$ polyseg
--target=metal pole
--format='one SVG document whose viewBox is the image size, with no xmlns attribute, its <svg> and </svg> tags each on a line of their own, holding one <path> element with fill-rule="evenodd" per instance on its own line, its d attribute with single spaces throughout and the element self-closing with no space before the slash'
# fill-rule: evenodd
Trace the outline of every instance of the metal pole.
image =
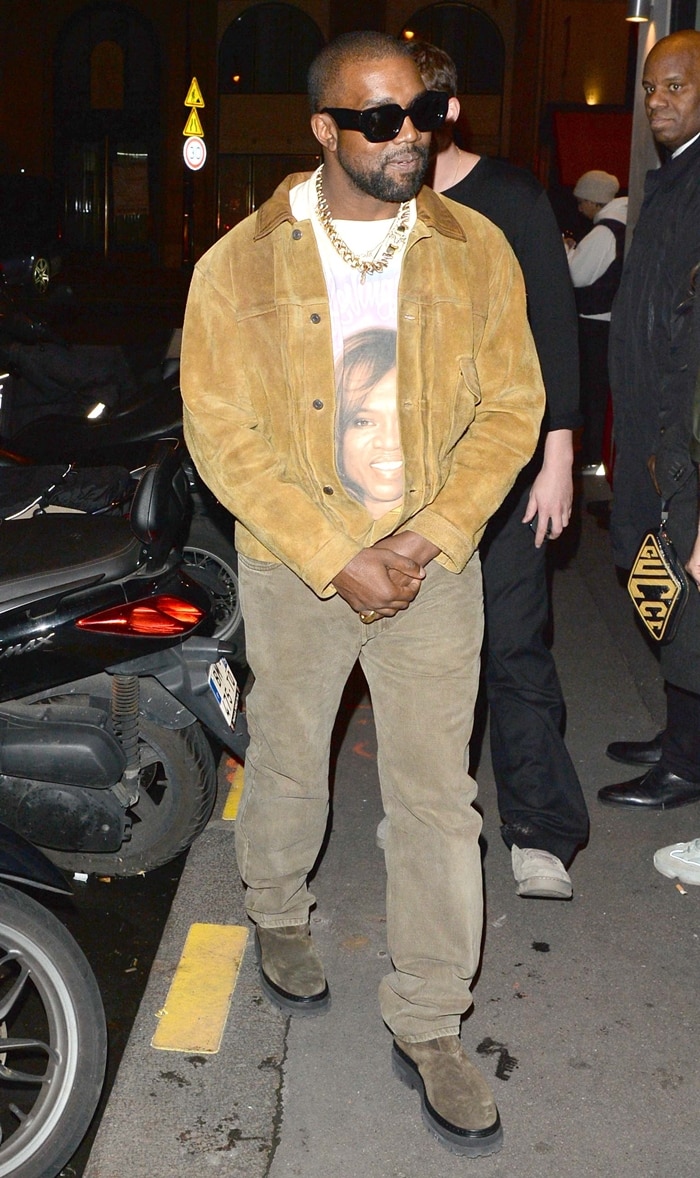
<svg viewBox="0 0 700 1178">
<path fill-rule="evenodd" d="M 109 252 L 109 217 L 110 213 L 109 190 L 110 163 L 109 156 L 110 151 L 109 140 L 109 135 L 106 133 L 104 148 L 104 222 L 103 243 L 104 257 L 107 261 Z"/>
<path fill-rule="evenodd" d="M 194 217 L 193 184 L 191 172 L 183 161 L 183 219 L 182 242 L 182 265 L 184 269 L 189 269 L 193 266 L 194 250 L 194 228 L 193 221 Z M 189 85 L 189 81 L 192 76 L 192 47 L 191 24 L 191 0 L 187 0 L 185 11 L 185 63 L 186 85 Z"/>
</svg>

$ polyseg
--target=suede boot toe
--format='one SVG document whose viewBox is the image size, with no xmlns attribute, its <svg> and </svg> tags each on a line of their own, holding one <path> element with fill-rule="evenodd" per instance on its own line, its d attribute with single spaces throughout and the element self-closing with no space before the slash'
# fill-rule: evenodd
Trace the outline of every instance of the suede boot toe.
<svg viewBox="0 0 700 1178">
<path fill-rule="evenodd" d="M 453 1153 L 475 1157 L 496 1153 L 503 1144 L 503 1133 L 497 1108 L 488 1084 L 466 1055 L 459 1038 L 456 1034 L 418 1043 L 408 1043 L 395 1039 L 391 1062 L 395 1073 L 402 1082 L 420 1094 L 423 1120 L 433 1135 Z"/>
<path fill-rule="evenodd" d="M 256 948 L 260 971 L 261 985 L 268 998 L 286 1013 L 313 1014 L 325 1012 L 330 1004 L 330 995 L 322 963 L 312 941 L 309 925 L 272 928 L 256 927 Z"/>
</svg>

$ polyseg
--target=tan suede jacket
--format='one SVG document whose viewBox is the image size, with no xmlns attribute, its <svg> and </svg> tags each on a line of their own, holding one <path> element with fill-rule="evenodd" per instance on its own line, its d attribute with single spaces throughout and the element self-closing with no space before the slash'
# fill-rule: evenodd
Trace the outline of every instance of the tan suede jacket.
<svg viewBox="0 0 700 1178">
<path fill-rule="evenodd" d="M 485 526 L 534 450 L 544 406 L 544 389 L 526 314 L 524 289 L 519 267 L 502 233 L 482 216 L 423 187 L 417 199 L 418 219 L 409 237 L 400 280 L 397 351 L 398 410 L 404 461 L 404 507 L 376 521 L 344 489 L 336 469 L 334 439 L 335 392 L 330 315 L 323 273 L 311 223 L 293 219 L 287 192 L 308 175 L 290 175 L 263 206 L 214 245 L 195 267 L 185 315 L 181 364 L 185 438 L 201 476 L 235 518 L 238 551 L 254 559 L 283 561 L 321 597 L 333 595 L 332 579 L 362 548 L 395 531 L 412 529 L 442 550 L 438 560 L 451 570 L 460 572 L 475 550 Z"/>
</svg>

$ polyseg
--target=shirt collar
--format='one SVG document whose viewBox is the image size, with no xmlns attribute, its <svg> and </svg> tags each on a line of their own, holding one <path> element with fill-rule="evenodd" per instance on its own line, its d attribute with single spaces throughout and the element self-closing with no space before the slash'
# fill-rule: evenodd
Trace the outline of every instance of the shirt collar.
<svg viewBox="0 0 700 1178">
<path fill-rule="evenodd" d="M 697 140 L 700 136 L 700 131 L 698 133 L 676 150 L 672 153 L 671 158 L 674 159 L 682 153 Z"/>
</svg>

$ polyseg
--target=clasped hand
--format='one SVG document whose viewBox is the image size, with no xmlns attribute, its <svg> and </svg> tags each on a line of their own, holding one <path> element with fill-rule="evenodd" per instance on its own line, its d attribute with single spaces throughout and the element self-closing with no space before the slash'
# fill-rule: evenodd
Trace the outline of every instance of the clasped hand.
<svg viewBox="0 0 700 1178">
<path fill-rule="evenodd" d="M 358 553 L 331 582 L 339 594 L 356 612 L 375 611 L 379 616 L 390 617 L 407 608 L 416 597 L 425 574 L 425 566 L 439 550 L 413 533 L 405 532 L 382 540 Z M 407 553 L 412 549 L 424 564 Z"/>
</svg>

